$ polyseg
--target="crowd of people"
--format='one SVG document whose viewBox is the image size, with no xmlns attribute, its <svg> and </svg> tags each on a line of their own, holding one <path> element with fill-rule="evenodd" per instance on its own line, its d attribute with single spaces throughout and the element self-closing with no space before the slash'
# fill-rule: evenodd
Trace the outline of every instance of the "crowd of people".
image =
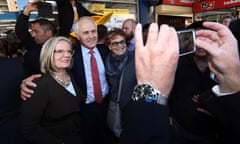
<svg viewBox="0 0 240 144">
<path fill-rule="evenodd" d="M 147 23 L 143 27 L 133 19 L 126 19 L 123 23 L 121 28 L 116 28 L 109 31 L 104 25 L 97 25 L 91 16 L 96 15 L 85 10 L 78 1 L 66 0 L 57 0 L 59 15 L 59 29 L 48 20 L 44 18 L 39 18 L 29 23 L 31 12 L 36 11 L 38 0 L 34 3 L 29 3 L 18 17 L 15 29 L 17 37 L 27 52 L 21 55 L 21 59 L 8 59 L 4 41 L 0 39 L 0 64 L 5 68 L 1 72 L 2 85 L 7 86 L 1 88 L 3 95 L 1 101 L 1 108 L 0 132 L 3 143 L 14 144 L 90 144 L 100 143 L 113 144 L 153 144 L 157 143 L 170 144 L 222 144 L 233 143 L 238 140 L 239 117 L 240 110 L 238 102 L 240 95 L 239 27 L 240 20 L 229 17 L 224 17 L 221 24 L 214 22 L 200 21 L 189 25 L 186 29 L 194 29 L 196 33 L 196 52 L 179 57 L 179 44 L 176 30 L 172 27 L 164 24 L 159 27 L 157 23 Z M 121 134 L 116 136 L 108 126 L 107 115 L 110 100 L 120 103 L 121 117 Z"/>
</svg>

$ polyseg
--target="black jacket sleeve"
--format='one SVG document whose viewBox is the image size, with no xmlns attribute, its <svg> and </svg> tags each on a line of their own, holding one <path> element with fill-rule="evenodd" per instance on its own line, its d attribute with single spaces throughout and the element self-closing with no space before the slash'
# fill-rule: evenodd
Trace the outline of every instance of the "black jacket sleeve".
<svg viewBox="0 0 240 144">
<path fill-rule="evenodd" d="M 119 144 L 168 144 L 169 142 L 169 129 L 168 110 L 167 106 L 164 106 L 159 104 L 149 103 L 145 102 L 145 100 L 133 101 L 132 98 L 128 104 L 127 104 L 123 110 L 122 115 L 122 124 L 123 130 L 120 137 L 119 142 Z"/>
<path fill-rule="evenodd" d="M 60 30 L 59 28 L 59 33 L 58 35 L 62 36 L 69 37 L 69 34 L 71 30 L 73 23 L 74 15 L 72 6 L 70 2 L 70 0 L 57 0 L 56 3 L 57 3 L 58 11 L 58 20 L 59 26 Z"/>
<path fill-rule="evenodd" d="M 18 16 L 15 27 L 16 34 L 19 39 L 23 44 L 28 49 L 32 48 L 35 44 L 35 43 L 29 31 L 29 16 L 27 16 L 22 13 Z"/>
<path fill-rule="evenodd" d="M 239 120 L 240 122 L 240 103 L 239 105 L 240 99 L 240 92 L 237 93 L 224 96 L 216 96 L 210 91 L 199 96 L 199 103 L 205 108 L 214 116 L 217 121 L 218 125 L 219 123 L 219 128 L 221 132 L 220 138 L 223 144 L 224 143 L 235 143 L 236 140 L 239 140 L 239 135 L 240 125 Z"/>
</svg>

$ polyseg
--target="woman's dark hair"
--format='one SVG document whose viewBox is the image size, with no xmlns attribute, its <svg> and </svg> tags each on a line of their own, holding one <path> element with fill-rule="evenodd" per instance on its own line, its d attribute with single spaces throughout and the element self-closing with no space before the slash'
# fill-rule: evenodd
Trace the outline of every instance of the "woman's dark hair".
<svg viewBox="0 0 240 144">
<path fill-rule="evenodd" d="M 111 44 L 110 43 L 111 38 L 117 35 L 120 35 L 126 39 L 126 35 L 124 31 L 122 29 L 118 28 L 115 28 L 113 29 L 107 33 L 106 40 L 107 44 Z"/>
</svg>

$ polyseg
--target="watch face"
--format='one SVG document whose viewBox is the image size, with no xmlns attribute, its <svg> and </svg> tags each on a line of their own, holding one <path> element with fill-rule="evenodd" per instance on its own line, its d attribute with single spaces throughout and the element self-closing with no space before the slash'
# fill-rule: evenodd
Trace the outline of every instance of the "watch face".
<svg viewBox="0 0 240 144">
<path fill-rule="evenodd" d="M 137 100 L 144 99 L 146 102 L 151 103 L 155 103 L 165 105 L 167 104 L 167 96 L 163 96 L 160 91 L 159 91 L 155 89 L 150 85 L 146 84 L 141 84 L 143 85 L 136 85 L 133 92 L 132 99 L 135 101 L 139 101 Z"/>
</svg>

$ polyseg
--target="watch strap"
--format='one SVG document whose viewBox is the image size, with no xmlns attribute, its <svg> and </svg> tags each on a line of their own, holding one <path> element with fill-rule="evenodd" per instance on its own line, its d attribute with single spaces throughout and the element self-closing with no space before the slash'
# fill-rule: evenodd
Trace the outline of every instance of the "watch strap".
<svg viewBox="0 0 240 144">
<path fill-rule="evenodd" d="M 167 105 L 167 96 L 162 95 L 162 93 L 158 90 L 153 88 L 151 85 L 147 84 L 143 84 L 139 85 L 136 85 L 133 92 L 132 99 L 135 101 L 139 101 L 137 100 L 144 99 L 146 102 L 151 103 L 155 103 L 163 105 Z"/>
</svg>

